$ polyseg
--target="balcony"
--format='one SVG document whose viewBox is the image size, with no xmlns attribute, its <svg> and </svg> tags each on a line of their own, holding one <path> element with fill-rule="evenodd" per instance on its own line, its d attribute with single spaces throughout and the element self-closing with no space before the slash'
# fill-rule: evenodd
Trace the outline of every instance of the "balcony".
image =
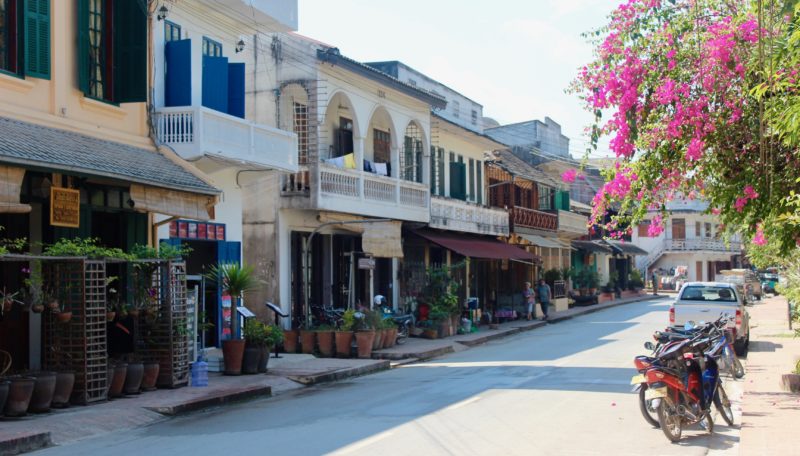
<svg viewBox="0 0 800 456">
<path fill-rule="evenodd" d="M 433 196 L 431 200 L 431 207 L 430 226 L 439 229 L 497 236 L 509 236 L 509 215 L 505 210 L 485 207 L 455 199 Z"/>
<path fill-rule="evenodd" d="M 560 210 L 558 212 L 558 234 L 568 238 L 578 238 L 587 235 L 588 231 L 587 225 L 588 223 L 588 217 L 568 211 Z"/>
<path fill-rule="evenodd" d="M 512 211 L 511 216 L 514 227 L 518 227 L 552 231 L 557 231 L 558 227 L 558 216 L 555 214 L 532 209 L 515 206 Z"/>
<path fill-rule="evenodd" d="M 170 146 L 183 158 L 189 160 L 199 158 L 206 155 L 236 162 L 293 172 L 298 171 L 297 158 L 297 138 L 295 134 L 264 125 L 258 124 L 205 107 L 165 107 L 156 109 L 155 122 L 156 134 L 159 141 Z"/>
<path fill-rule="evenodd" d="M 366 216 L 427 223 L 430 219 L 430 197 L 428 185 L 402 180 L 353 169 L 344 169 L 323 163 L 309 165 L 296 174 L 284 174 L 281 183 L 281 195 L 285 197 L 300 196 L 308 199 L 308 204 L 284 201 L 284 207 L 303 208 L 348 213 Z"/>
<path fill-rule="evenodd" d="M 719 239 L 707 238 L 697 238 L 693 239 L 665 239 L 664 251 L 697 251 L 722 252 L 735 254 L 741 252 L 741 243 L 737 241 L 732 241 L 728 244 Z"/>
</svg>

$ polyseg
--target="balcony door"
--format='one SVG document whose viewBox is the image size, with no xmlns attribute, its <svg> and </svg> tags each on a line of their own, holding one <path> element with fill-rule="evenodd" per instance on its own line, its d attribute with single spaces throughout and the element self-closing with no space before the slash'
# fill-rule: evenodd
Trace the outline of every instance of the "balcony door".
<svg viewBox="0 0 800 456">
<path fill-rule="evenodd" d="M 686 240 L 686 234 L 685 219 L 676 218 L 672 220 L 672 238 L 675 240 Z"/>
</svg>

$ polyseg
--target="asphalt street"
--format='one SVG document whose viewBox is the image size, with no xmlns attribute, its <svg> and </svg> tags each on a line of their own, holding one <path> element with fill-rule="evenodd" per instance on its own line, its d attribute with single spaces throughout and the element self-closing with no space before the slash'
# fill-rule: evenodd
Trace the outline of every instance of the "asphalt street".
<svg viewBox="0 0 800 456">
<path fill-rule="evenodd" d="M 632 358 L 645 352 L 642 347 L 654 330 L 666 327 L 668 300 L 627 304 L 549 326 L 427 362 L 414 364 L 378 374 L 301 390 L 290 394 L 212 410 L 136 430 L 119 432 L 39 452 L 44 455 L 219 455 L 238 454 L 301 455 L 331 454 L 384 455 L 581 455 L 587 454 L 641 455 L 705 455 L 738 454 L 741 383 L 726 378 L 725 387 L 734 403 L 737 427 L 729 427 L 716 415 L 714 432 L 710 436 L 698 427 L 685 431 L 681 443 L 670 444 L 660 430 L 650 427 L 639 414 L 636 394 L 631 393 Z"/>
</svg>

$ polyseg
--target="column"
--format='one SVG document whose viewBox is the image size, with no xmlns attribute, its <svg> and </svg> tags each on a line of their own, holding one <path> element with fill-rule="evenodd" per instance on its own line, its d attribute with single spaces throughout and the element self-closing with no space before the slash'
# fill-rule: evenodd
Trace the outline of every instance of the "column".
<svg viewBox="0 0 800 456">
<path fill-rule="evenodd" d="M 400 302 L 400 294 L 398 277 L 399 265 L 399 258 L 392 258 L 392 278 L 391 282 L 392 286 L 392 294 L 391 298 L 392 302 L 392 306 L 395 311 L 398 310 Z"/>
<path fill-rule="evenodd" d="M 363 171 L 364 147 L 365 137 L 354 137 L 354 155 L 356 167 L 356 170 Z M 359 192 L 359 197 L 363 199 L 364 195 L 364 183 L 363 178 L 360 177 L 358 182 Z"/>
</svg>

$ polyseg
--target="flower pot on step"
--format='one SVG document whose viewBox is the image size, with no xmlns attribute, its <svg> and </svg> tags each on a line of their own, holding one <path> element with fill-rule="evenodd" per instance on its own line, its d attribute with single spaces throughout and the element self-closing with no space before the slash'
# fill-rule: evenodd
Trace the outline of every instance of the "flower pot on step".
<svg viewBox="0 0 800 456">
<path fill-rule="evenodd" d="M 267 346 L 259 347 L 260 351 L 259 356 L 259 360 L 257 372 L 260 373 L 266 373 L 267 371 L 268 360 L 269 360 L 271 349 L 272 347 Z"/>
<path fill-rule="evenodd" d="M 74 371 L 63 371 L 56 374 L 56 385 L 51 407 L 58 408 L 64 408 L 68 406 L 74 386 L 75 376 Z"/>
<path fill-rule="evenodd" d="M 375 336 L 372 347 L 372 350 L 380 350 L 382 347 L 384 336 L 384 330 L 380 329 L 382 330 L 375 330 Z"/>
<path fill-rule="evenodd" d="M 293 329 L 291 330 L 284 330 L 283 346 L 285 353 L 297 353 L 298 335 L 298 330 Z"/>
<path fill-rule="evenodd" d="M 317 331 L 317 341 L 321 355 L 324 357 L 332 357 L 334 353 L 334 331 Z"/>
<path fill-rule="evenodd" d="M 307 354 L 311 354 L 314 352 L 315 344 L 315 339 L 316 333 L 312 330 L 300 330 L 300 340 L 302 353 Z"/>
<path fill-rule="evenodd" d="M 225 340 L 222 344 L 223 351 L 224 371 L 224 375 L 240 375 L 242 370 L 242 365 L 245 348 L 245 339 L 234 339 L 232 340 Z"/>
<path fill-rule="evenodd" d="M 372 347 L 374 342 L 375 334 L 375 330 L 368 330 L 364 331 L 360 331 L 356 332 L 356 337 L 358 358 L 365 359 L 371 358 L 372 351 Z"/>
<path fill-rule="evenodd" d="M 256 374 L 258 371 L 258 364 L 261 358 L 261 352 L 260 347 L 254 346 L 245 346 L 242 364 L 242 374 Z"/>
<path fill-rule="evenodd" d="M 35 379 L 35 381 L 33 393 L 28 408 L 28 412 L 35 413 L 44 413 L 49 412 L 55 390 L 56 384 L 56 372 L 39 372 L 32 375 Z"/>
<path fill-rule="evenodd" d="M 5 416 L 12 417 L 17 417 L 26 415 L 33 393 L 35 383 L 35 379 L 28 377 L 18 377 L 10 379 L 8 397 L 5 404 L 4 411 Z"/>
<path fill-rule="evenodd" d="M 353 331 L 336 331 L 335 334 L 336 356 L 340 358 L 349 358 L 351 353 L 351 348 L 353 337 Z"/>
<path fill-rule="evenodd" d="M 142 391 L 151 391 L 156 390 L 156 385 L 158 378 L 160 370 L 160 364 L 156 362 L 150 362 L 143 365 L 143 374 L 141 386 Z"/>
<path fill-rule="evenodd" d="M 121 397 L 123 394 L 127 372 L 127 363 L 116 364 L 110 372 L 111 376 L 109 379 L 109 389 L 108 396 L 112 398 Z"/>
<path fill-rule="evenodd" d="M 128 363 L 124 389 L 125 394 L 139 394 L 144 372 L 144 364 L 139 362 Z"/>
</svg>

